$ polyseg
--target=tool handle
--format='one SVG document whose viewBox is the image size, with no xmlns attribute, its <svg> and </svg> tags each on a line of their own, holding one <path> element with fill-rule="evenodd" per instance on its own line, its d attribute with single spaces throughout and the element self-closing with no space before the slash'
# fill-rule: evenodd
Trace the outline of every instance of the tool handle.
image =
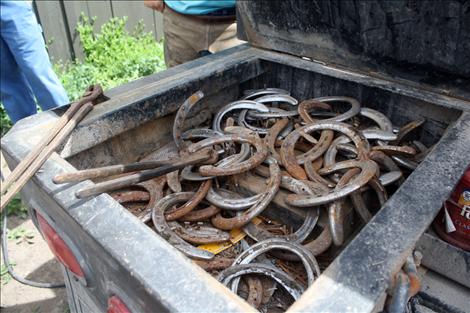
<svg viewBox="0 0 470 313">
<path fill-rule="evenodd" d="M 87 187 L 76 192 L 76 198 L 83 198 L 99 194 L 105 192 L 115 190 L 132 185 L 148 180 L 167 174 L 174 171 L 182 169 L 188 165 L 192 165 L 206 161 L 212 158 L 212 152 L 203 154 L 195 154 L 177 162 L 171 164 L 167 164 L 157 168 L 143 171 L 139 173 L 132 174 L 103 182 Z"/>
<path fill-rule="evenodd" d="M 93 102 L 101 96 L 103 91 L 99 85 L 91 86 L 90 87 L 80 100 L 71 104 L 67 111 L 63 114 L 48 133 L 15 168 L 5 180 L 2 184 L 0 192 L 2 196 L 7 190 L 26 170 L 41 153 L 44 149 L 56 136 L 61 130 L 70 120 L 79 109 L 86 103 Z"/>
<path fill-rule="evenodd" d="M 144 170 L 151 169 L 170 163 L 167 161 L 163 160 L 159 161 L 139 162 L 130 164 L 123 164 L 108 166 L 105 167 L 88 169 L 70 173 L 65 173 L 57 175 L 52 179 L 55 184 L 60 184 L 74 182 L 80 182 L 88 179 L 103 178 L 115 175 L 131 172 L 139 171 Z"/>
<path fill-rule="evenodd" d="M 31 164 L 11 186 L 5 195 L 2 195 L 0 202 L 0 212 L 9 202 L 33 176 L 50 156 L 72 131 L 80 121 L 88 112 L 92 110 L 93 106 L 92 102 L 87 102 L 82 106 L 70 120 L 60 131 L 54 139 L 41 152 L 34 160 Z"/>
</svg>

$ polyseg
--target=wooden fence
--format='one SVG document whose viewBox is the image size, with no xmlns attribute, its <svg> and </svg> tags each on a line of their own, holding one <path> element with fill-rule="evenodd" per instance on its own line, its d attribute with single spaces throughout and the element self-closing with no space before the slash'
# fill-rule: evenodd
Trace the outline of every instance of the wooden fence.
<svg viewBox="0 0 470 313">
<path fill-rule="evenodd" d="M 128 16 L 127 29 L 131 32 L 141 19 L 145 26 L 145 31 L 152 31 L 156 40 L 160 40 L 163 35 L 163 18 L 161 14 L 144 6 L 143 0 L 126 1 L 120 0 L 85 0 L 81 1 L 61 0 L 34 0 L 33 5 L 38 21 L 41 25 L 51 58 L 55 61 L 59 60 L 68 61 L 77 58 L 81 59 L 83 56 L 78 34 L 76 30 L 76 26 L 82 12 L 90 18 L 97 17 L 94 26 L 95 31 L 99 31 L 101 25 L 113 17 Z"/>
</svg>

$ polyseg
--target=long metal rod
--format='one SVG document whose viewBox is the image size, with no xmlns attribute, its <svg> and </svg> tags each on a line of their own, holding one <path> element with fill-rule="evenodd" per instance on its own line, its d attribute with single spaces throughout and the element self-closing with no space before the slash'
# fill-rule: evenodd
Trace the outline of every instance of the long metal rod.
<svg viewBox="0 0 470 313">
<path fill-rule="evenodd" d="M 132 163 L 128 164 L 121 164 L 90 169 L 82 170 L 75 172 L 69 173 L 65 173 L 57 175 L 52 179 L 55 184 L 60 184 L 74 182 L 78 182 L 83 181 L 89 179 L 101 178 L 131 172 L 146 170 L 150 169 L 154 169 L 158 167 L 183 161 L 178 157 L 168 159 L 139 162 Z M 203 153 L 198 153 L 198 157 L 209 157 L 209 153 L 206 151 Z"/>
<path fill-rule="evenodd" d="M 31 178 L 50 156 L 72 131 L 85 115 L 94 108 L 92 102 L 88 102 L 83 105 L 64 127 L 60 131 L 57 135 L 34 160 L 31 164 L 15 182 L 11 185 L 6 194 L 1 197 L 0 204 L 0 210 L 1 212 L 4 208 L 11 200 Z"/>
<path fill-rule="evenodd" d="M 99 183 L 89 187 L 80 190 L 75 193 L 77 198 L 83 198 L 99 194 L 105 192 L 118 189 L 138 183 L 157 177 L 164 175 L 177 170 L 183 169 L 184 167 L 206 161 L 211 158 L 210 154 L 203 155 L 197 154 L 186 158 L 186 160 L 164 165 L 155 169 L 152 169 L 133 174 Z"/>
<path fill-rule="evenodd" d="M 97 98 L 102 92 L 101 86 L 93 86 L 93 89 L 89 89 L 84 95 L 80 101 L 72 103 L 67 111 L 62 115 L 49 132 L 18 165 L 5 180 L 2 184 L 1 189 L 2 196 L 7 190 L 25 171 L 33 162 L 37 157 L 65 126 L 70 121 L 74 115 L 84 104 Z"/>
</svg>

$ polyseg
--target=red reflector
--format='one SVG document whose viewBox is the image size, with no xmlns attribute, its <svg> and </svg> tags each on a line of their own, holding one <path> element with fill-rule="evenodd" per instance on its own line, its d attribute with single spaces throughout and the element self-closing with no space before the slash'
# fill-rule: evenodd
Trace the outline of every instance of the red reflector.
<svg viewBox="0 0 470 313">
<path fill-rule="evenodd" d="M 116 296 L 113 296 L 108 299 L 108 304 L 107 313 L 131 313 L 125 304 Z"/>
<path fill-rule="evenodd" d="M 85 277 L 84 273 L 76 258 L 71 250 L 64 241 L 50 225 L 40 214 L 36 212 L 37 217 L 40 229 L 49 247 L 52 251 L 56 258 L 68 269 L 76 275 L 80 277 Z"/>
</svg>

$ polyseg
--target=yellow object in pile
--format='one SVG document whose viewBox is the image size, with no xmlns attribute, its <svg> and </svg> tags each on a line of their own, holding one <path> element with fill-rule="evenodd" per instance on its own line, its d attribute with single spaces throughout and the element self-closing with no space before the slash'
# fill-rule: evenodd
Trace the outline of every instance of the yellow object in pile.
<svg viewBox="0 0 470 313">
<path fill-rule="evenodd" d="M 247 235 L 240 229 L 234 229 L 230 231 L 230 237 L 229 241 L 227 241 L 219 243 L 214 243 L 199 245 L 198 248 L 204 250 L 208 251 L 214 254 L 217 254 L 229 248 L 244 238 Z M 251 222 L 257 225 L 261 223 L 261 219 L 255 217 Z"/>
</svg>

